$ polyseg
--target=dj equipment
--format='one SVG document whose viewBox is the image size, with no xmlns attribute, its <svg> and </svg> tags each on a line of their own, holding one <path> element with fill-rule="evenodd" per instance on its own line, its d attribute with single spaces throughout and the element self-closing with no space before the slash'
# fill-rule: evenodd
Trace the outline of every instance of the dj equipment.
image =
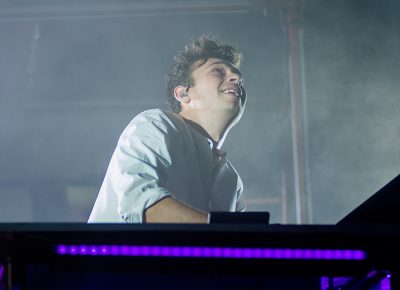
<svg viewBox="0 0 400 290">
<path fill-rule="evenodd" d="M 10 282 L 22 289 L 145 289 L 214 289 L 227 287 L 233 289 L 321 289 L 320 276 L 335 277 L 339 276 L 354 277 L 367 277 L 372 272 L 391 276 L 391 281 L 397 281 L 400 273 L 400 227 L 394 225 L 345 226 L 220 224 L 210 225 L 172 225 L 150 224 L 146 225 L 104 224 L 1 224 L 0 228 L 1 236 L 0 255 L 3 267 L 3 282 L 8 277 Z"/>
</svg>

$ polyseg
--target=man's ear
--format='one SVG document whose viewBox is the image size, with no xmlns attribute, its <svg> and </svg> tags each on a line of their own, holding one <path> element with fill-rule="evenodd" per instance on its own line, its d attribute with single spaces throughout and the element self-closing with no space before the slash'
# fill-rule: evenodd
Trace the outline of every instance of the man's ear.
<svg viewBox="0 0 400 290">
<path fill-rule="evenodd" d="M 190 97 L 188 93 L 187 88 L 183 86 L 176 86 L 174 90 L 174 96 L 179 102 L 184 103 L 189 103 L 190 101 Z"/>
</svg>

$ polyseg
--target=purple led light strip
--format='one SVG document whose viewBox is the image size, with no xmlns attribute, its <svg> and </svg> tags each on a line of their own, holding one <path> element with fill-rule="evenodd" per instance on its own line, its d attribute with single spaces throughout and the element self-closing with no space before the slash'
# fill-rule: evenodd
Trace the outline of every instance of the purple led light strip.
<svg viewBox="0 0 400 290">
<path fill-rule="evenodd" d="M 220 247 L 202 247 L 172 246 L 118 245 L 57 245 L 57 254 L 62 255 L 77 255 L 100 256 L 135 256 L 158 257 L 183 257 L 206 258 L 226 258 L 249 259 L 295 259 L 318 260 L 362 260 L 366 259 L 366 253 L 361 250 L 331 249 L 288 249 L 266 248 L 242 248 Z"/>
<path fill-rule="evenodd" d="M 4 267 L 1 263 L 0 265 L 0 289 L 1 287 L 1 282 L 3 278 L 4 271 Z"/>
</svg>

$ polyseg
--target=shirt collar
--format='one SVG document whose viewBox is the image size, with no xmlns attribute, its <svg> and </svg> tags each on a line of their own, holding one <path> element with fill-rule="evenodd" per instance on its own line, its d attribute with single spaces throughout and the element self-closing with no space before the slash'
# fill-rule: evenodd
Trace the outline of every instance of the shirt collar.
<svg viewBox="0 0 400 290">
<path fill-rule="evenodd" d="M 209 146 L 211 150 L 212 151 L 219 157 L 225 157 L 227 156 L 227 152 L 223 150 L 219 149 L 215 146 L 215 143 L 210 139 L 206 137 L 205 137 L 207 140 Z"/>
<path fill-rule="evenodd" d="M 213 151 L 217 156 L 221 157 L 225 157 L 227 156 L 227 152 L 217 148 L 215 144 L 211 139 L 204 135 L 189 124 L 186 122 L 185 122 L 192 132 L 195 132 L 196 135 L 200 137 L 207 142 L 208 145 L 211 151 Z M 182 119 L 184 120 L 183 117 Z"/>
<path fill-rule="evenodd" d="M 200 137 L 204 140 L 206 140 L 207 143 L 210 148 L 210 150 L 214 152 L 218 157 L 225 157 L 227 156 L 227 152 L 217 148 L 215 145 L 215 143 L 208 137 L 203 134 L 197 130 L 187 122 L 186 121 L 182 116 L 178 114 L 178 115 L 183 121 L 190 129 L 195 134 Z"/>
</svg>

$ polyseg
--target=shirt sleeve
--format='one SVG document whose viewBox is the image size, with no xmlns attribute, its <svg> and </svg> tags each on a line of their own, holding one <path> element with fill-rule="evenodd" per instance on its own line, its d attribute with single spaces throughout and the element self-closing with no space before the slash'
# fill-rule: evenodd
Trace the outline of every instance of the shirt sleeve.
<svg viewBox="0 0 400 290">
<path fill-rule="evenodd" d="M 110 173 L 111 185 L 116 193 L 118 201 L 118 213 L 125 222 L 132 223 L 139 223 L 143 222 L 143 215 L 145 210 L 157 202 L 166 197 L 172 195 L 165 187 L 172 161 L 170 149 L 174 140 L 179 137 L 176 129 L 164 118 L 159 115 L 150 115 L 142 114 L 135 118 L 124 131 L 119 139 L 118 144 L 111 161 L 109 169 Z"/>
</svg>

